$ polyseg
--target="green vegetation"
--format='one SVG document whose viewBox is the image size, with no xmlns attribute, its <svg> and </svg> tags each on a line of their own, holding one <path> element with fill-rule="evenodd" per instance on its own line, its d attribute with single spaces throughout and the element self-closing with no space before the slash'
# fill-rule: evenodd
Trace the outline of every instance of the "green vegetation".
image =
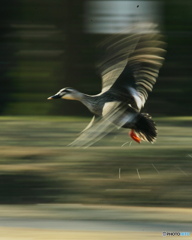
<svg viewBox="0 0 192 240">
<path fill-rule="evenodd" d="M 71 148 L 66 146 L 77 137 L 79 133 L 85 126 L 89 120 L 87 118 L 37 117 L 0 117 L 0 167 L 1 171 L 0 176 L 0 203 L 84 203 L 130 205 L 161 206 L 172 206 L 191 207 L 191 203 L 192 193 L 191 189 L 192 175 L 192 149 L 191 151 L 192 139 L 191 124 L 192 118 L 188 117 L 176 118 L 160 118 L 156 119 L 158 127 L 159 135 L 156 143 L 152 145 L 147 143 L 138 144 L 133 142 L 130 144 L 130 139 L 127 135 L 127 130 L 123 129 L 110 134 L 92 147 L 85 149 Z"/>
</svg>

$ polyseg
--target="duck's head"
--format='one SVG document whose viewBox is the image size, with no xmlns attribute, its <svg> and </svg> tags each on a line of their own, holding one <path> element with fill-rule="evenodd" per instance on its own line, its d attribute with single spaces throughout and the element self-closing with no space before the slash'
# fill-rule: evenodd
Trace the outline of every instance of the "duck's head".
<svg viewBox="0 0 192 240">
<path fill-rule="evenodd" d="M 55 99 L 59 99 L 59 98 L 71 100 L 80 100 L 82 96 L 82 95 L 83 94 L 78 91 L 70 87 L 67 87 L 62 89 L 54 95 L 47 98 L 48 100 Z"/>
</svg>

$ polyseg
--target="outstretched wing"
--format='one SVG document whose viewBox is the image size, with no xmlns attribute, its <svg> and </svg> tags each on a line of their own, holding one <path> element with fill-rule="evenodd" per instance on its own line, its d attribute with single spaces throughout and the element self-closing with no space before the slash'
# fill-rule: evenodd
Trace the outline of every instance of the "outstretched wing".
<svg viewBox="0 0 192 240">
<path fill-rule="evenodd" d="M 97 65 L 98 71 L 100 74 L 102 78 L 102 92 L 104 92 L 108 90 L 115 82 L 121 74 L 127 63 L 129 55 L 134 51 L 139 40 L 139 35 L 135 33 L 136 34 L 122 34 L 114 35 L 101 43 L 99 47 L 103 49 L 104 55 L 102 59 Z"/>
<path fill-rule="evenodd" d="M 76 147 L 84 147 L 84 148 L 88 147 L 92 145 L 98 141 L 110 132 L 114 130 L 117 126 L 112 123 L 114 123 L 118 122 L 118 127 L 120 127 L 124 125 L 126 123 L 130 121 L 131 122 L 136 115 L 134 113 L 130 113 L 130 115 L 125 115 L 124 117 L 124 112 L 126 111 L 125 105 L 124 107 L 120 102 L 111 102 L 104 107 L 103 115 L 104 116 L 99 118 L 95 121 L 94 125 L 81 133 L 81 134 L 76 140 L 72 142 L 69 146 Z"/>
<path fill-rule="evenodd" d="M 136 90 L 135 95 L 140 98 L 141 103 L 139 109 L 144 105 L 146 100 L 148 96 L 148 92 L 152 91 L 153 86 L 155 83 L 158 76 L 159 70 L 162 65 L 164 59 L 165 49 L 165 43 L 162 35 L 158 30 L 156 25 L 151 23 L 152 24 L 139 24 L 132 28 L 132 33 L 125 35 L 125 34 L 112 37 L 109 41 L 104 43 L 109 45 L 105 58 L 99 66 L 103 82 L 102 91 L 105 91 L 112 87 L 113 88 L 132 88 Z"/>
</svg>

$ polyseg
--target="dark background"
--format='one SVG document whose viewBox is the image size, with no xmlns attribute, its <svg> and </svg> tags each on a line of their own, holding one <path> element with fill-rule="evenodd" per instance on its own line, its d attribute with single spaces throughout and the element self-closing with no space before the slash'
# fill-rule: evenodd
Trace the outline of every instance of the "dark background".
<svg viewBox="0 0 192 240">
<path fill-rule="evenodd" d="M 97 59 L 96 48 L 97 43 L 104 37 L 103 35 L 87 34 L 83 32 L 84 0 L 9 0 L 1 2 L 0 14 L 1 18 L 0 25 L 0 93 L 0 111 L 1 115 L 89 115 L 88 110 L 78 102 L 58 101 L 46 101 L 47 97 L 55 93 L 60 89 L 67 86 L 73 87 L 83 92 L 90 94 L 100 93 L 101 81 L 95 70 L 95 63 Z M 192 30 L 192 3 L 188 0 L 181 1 L 169 0 L 164 2 L 163 17 L 163 25 L 168 45 L 167 50 L 166 60 L 163 67 L 160 72 L 160 76 L 152 92 L 146 105 L 145 110 L 156 116 L 186 116 L 191 115 L 192 111 L 191 105 L 192 75 L 191 59 L 192 48 L 191 44 Z"/>
</svg>

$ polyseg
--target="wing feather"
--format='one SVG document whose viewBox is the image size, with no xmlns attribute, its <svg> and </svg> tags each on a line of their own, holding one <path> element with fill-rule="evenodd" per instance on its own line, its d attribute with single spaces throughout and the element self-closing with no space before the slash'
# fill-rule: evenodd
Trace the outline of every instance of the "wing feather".
<svg viewBox="0 0 192 240">
<path fill-rule="evenodd" d="M 110 40 L 106 41 L 104 45 L 108 45 L 104 59 L 98 66 L 102 79 L 103 84 L 102 87 L 102 93 L 113 87 L 117 88 L 122 87 L 126 88 L 133 87 L 137 90 L 143 106 L 148 97 L 148 93 L 152 90 L 158 76 L 159 72 L 164 60 L 165 50 L 165 45 L 164 37 L 157 28 L 157 25 L 152 23 L 150 24 L 138 24 L 133 27 L 130 34 L 120 34 L 116 36 L 111 37 Z"/>
<path fill-rule="evenodd" d="M 113 102 L 108 104 L 104 107 L 104 112 L 103 116 L 96 120 L 96 121 L 94 125 L 83 132 L 81 134 L 76 140 L 72 142 L 69 146 L 74 147 L 82 147 L 86 148 L 89 147 L 101 139 L 116 128 L 118 128 L 117 127 L 114 123 L 118 123 L 118 127 L 122 127 L 125 123 L 129 121 L 131 122 L 135 116 L 134 112 L 129 114 L 130 115 L 124 114 L 127 108 L 123 105 L 122 107 L 122 103 L 118 102 Z M 121 117 L 124 116 L 123 118 Z"/>
</svg>

